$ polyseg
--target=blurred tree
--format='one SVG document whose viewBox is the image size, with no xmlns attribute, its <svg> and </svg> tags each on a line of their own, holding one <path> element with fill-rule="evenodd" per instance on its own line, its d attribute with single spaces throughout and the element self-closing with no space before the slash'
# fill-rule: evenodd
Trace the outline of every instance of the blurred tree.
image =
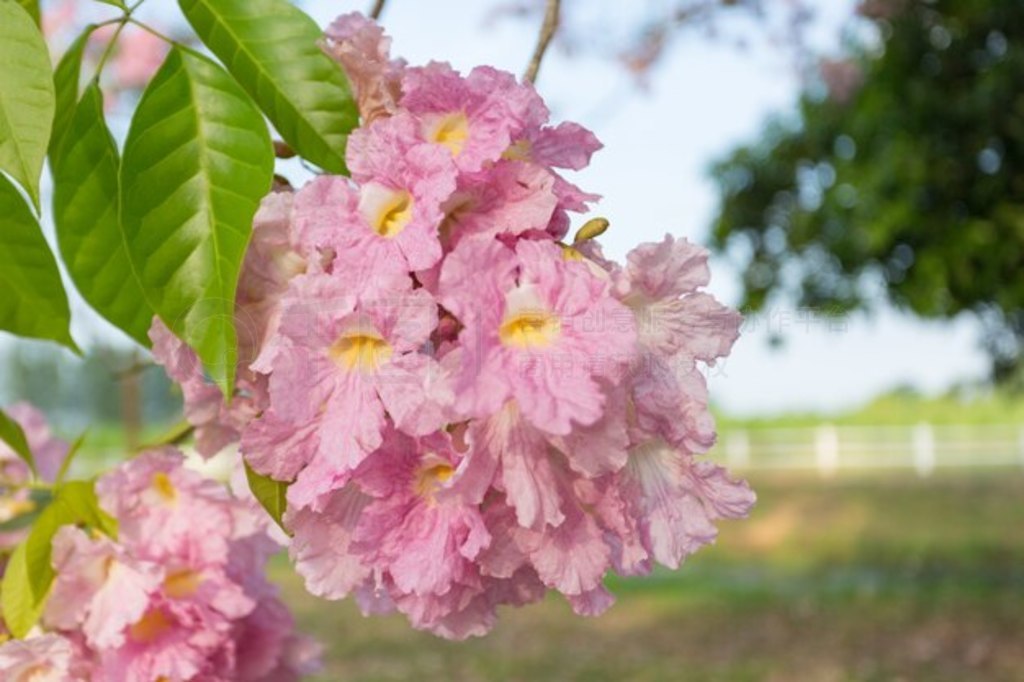
<svg viewBox="0 0 1024 682">
<path fill-rule="evenodd" d="M 721 193 L 720 211 L 713 229 L 713 246 L 743 262 L 744 308 L 755 312 L 779 295 L 834 315 L 869 308 L 881 289 L 892 303 L 925 317 L 946 318 L 970 310 L 982 318 L 996 379 L 1020 378 L 1024 329 L 1024 3 L 1017 0 L 874 0 L 860 4 L 859 13 L 878 29 L 864 33 L 845 59 L 822 61 L 818 81 L 808 86 L 800 101 L 797 121 L 769 123 L 760 142 L 736 150 L 712 169 Z"/>
<path fill-rule="evenodd" d="M 82 359 L 47 345 L 20 343 L 5 348 L 0 354 L 0 404 L 22 400 L 29 402 L 44 410 L 55 424 L 67 434 L 78 432 L 93 424 L 123 424 L 126 397 L 123 388 L 125 378 L 136 382 L 138 393 L 131 408 L 138 411 L 138 419 L 145 425 L 163 425 L 180 415 L 181 399 L 176 386 L 172 384 L 160 367 L 148 363 L 138 364 L 137 353 L 119 348 L 98 346 Z"/>
</svg>

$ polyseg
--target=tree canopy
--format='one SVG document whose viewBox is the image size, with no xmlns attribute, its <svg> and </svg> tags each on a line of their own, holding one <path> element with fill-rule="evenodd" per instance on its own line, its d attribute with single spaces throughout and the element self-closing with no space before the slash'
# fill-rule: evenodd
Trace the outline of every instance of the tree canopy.
<svg viewBox="0 0 1024 682">
<path fill-rule="evenodd" d="M 843 60 L 822 63 L 821 77 L 808 85 L 800 100 L 796 120 L 769 122 L 759 141 L 736 150 L 712 168 L 722 200 L 712 233 L 712 246 L 743 261 L 743 307 L 752 312 L 786 296 L 831 315 L 871 308 L 880 298 L 927 318 L 946 318 L 970 310 L 985 322 L 987 344 L 997 379 L 1019 374 L 1024 327 L 1024 61 L 1024 4 L 999 0 L 892 0 L 862 4 L 860 11 L 877 29 L 851 46 Z"/>
</svg>

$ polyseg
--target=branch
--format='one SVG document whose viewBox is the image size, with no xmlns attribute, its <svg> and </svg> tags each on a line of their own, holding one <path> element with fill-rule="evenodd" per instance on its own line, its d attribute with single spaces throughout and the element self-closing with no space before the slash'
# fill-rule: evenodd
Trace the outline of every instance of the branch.
<svg viewBox="0 0 1024 682">
<path fill-rule="evenodd" d="M 558 28 L 560 15 L 560 0 L 547 0 L 545 13 L 536 47 L 523 77 L 524 81 L 535 83 L 542 60 L 548 47 Z"/>
<path fill-rule="evenodd" d="M 374 20 L 378 20 L 383 10 L 385 4 L 385 0 L 375 0 L 375 1 L 369 13 L 369 17 Z"/>
</svg>

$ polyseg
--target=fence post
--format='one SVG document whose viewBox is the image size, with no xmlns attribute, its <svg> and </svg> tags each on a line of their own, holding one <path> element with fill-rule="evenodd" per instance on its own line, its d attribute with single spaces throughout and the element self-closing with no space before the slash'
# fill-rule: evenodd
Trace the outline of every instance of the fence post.
<svg viewBox="0 0 1024 682">
<path fill-rule="evenodd" d="M 914 427 L 912 437 L 913 463 L 915 470 L 920 477 L 928 477 L 933 473 L 936 463 L 934 433 L 931 425 L 922 421 Z"/>
<path fill-rule="evenodd" d="M 832 424 L 825 424 L 817 428 L 815 440 L 815 451 L 817 467 L 821 476 L 826 478 L 831 477 L 836 473 L 839 463 L 840 446 L 838 432 Z"/>
<path fill-rule="evenodd" d="M 748 433 L 744 430 L 736 430 L 729 433 L 726 440 L 725 447 L 727 462 L 730 468 L 742 469 L 750 465 L 750 447 Z"/>
</svg>

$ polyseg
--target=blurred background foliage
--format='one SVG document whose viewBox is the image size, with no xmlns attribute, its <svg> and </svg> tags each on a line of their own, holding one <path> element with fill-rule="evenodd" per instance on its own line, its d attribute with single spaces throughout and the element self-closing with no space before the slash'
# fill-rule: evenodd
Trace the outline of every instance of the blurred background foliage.
<svg viewBox="0 0 1024 682">
<path fill-rule="evenodd" d="M 1024 340 L 1024 88 L 1024 3 L 1004 0 L 875 0 L 863 3 L 858 11 L 878 29 L 852 39 L 842 59 L 822 61 L 818 78 L 808 81 L 795 117 L 768 123 L 760 139 L 735 151 L 713 166 L 713 174 L 721 194 L 721 209 L 713 227 L 712 245 L 743 263 L 743 309 L 757 311 L 782 297 L 836 316 L 872 306 L 880 289 L 892 303 L 927 318 L 947 318 L 969 310 L 982 318 L 995 379 L 1022 386 L 1021 347 Z"/>
</svg>

